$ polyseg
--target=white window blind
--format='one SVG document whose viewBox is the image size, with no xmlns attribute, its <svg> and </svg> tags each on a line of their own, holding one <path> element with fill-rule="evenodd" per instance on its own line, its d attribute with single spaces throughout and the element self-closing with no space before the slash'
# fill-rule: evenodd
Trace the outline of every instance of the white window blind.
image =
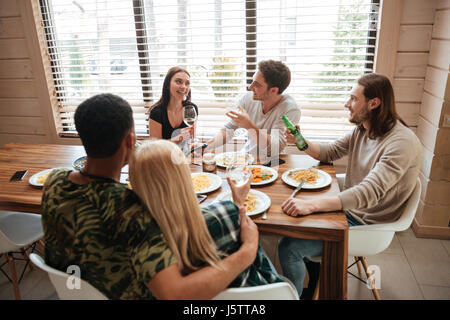
<svg viewBox="0 0 450 320">
<path fill-rule="evenodd" d="M 180 65 L 191 73 L 192 101 L 199 105 L 198 135 L 211 135 L 218 131 L 227 120 L 224 107 L 232 105 L 247 90 L 258 62 L 267 59 L 283 60 L 292 72 L 292 81 L 286 93 L 293 95 L 302 109 L 301 127 L 307 137 L 336 138 L 352 128 L 347 119 L 348 115 L 343 105 L 352 86 L 359 77 L 373 68 L 379 5 L 377 0 L 250 0 L 76 0 L 40 0 L 41 11 L 58 103 L 56 112 L 60 117 L 58 132 L 62 135 L 76 135 L 72 114 L 81 102 L 94 94 L 108 92 L 117 94 L 129 101 L 134 110 L 136 130 L 141 135 L 147 135 L 147 108 L 160 98 L 164 75 L 171 66 Z"/>
</svg>

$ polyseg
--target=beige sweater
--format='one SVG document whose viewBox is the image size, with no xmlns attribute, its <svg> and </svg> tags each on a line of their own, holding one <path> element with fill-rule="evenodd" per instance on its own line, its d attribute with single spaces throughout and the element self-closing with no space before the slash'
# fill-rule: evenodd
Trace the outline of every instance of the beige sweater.
<svg viewBox="0 0 450 320">
<path fill-rule="evenodd" d="M 369 139 L 366 134 L 357 128 L 342 138 L 330 144 L 321 144 L 319 161 L 331 162 L 348 154 L 348 162 L 344 190 L 338 194 L 344 209 L 350 212 L 356 219 L 365 224 L 386 223 L 395 221 L 401 216 L 406 201 L 411 194 L 415 186 L 422 160 L 422 146 L 419 140 L 413 132 L 399 122 L 389 132 L 378 139 Z"/>
</svg>

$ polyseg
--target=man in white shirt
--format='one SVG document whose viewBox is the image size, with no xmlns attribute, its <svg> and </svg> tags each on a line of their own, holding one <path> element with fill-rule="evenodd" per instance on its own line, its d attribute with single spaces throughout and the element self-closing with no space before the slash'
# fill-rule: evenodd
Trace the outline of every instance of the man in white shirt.
<svg viewBox="0 0 450 320">
<path fill-rule="evenodd" d="M 224 126 L 219 134 L 209 141 L 205 152 L 211 151 L 223 145 L 230 139 L 237 128 L 243 128 L 247 130 L 249 139 L 245 146 L 245 151 L 255 154 L 260 154 L 264 153 L 273 157 L 284 150 L 286 143 L 286 139 L 284 135 L 285 126 L 281 118 L 282 115 L 286 115 L 295 125 L 300 121 L 300 109 L 297 105 L 293 97 L 282 92 L 290 85 L 291 75 L 289 68 L 281 61 L 267 60 L 258 63 L 258 69 L 249 88 L 250 92 L 246 93 L 239 101 L 237 111 L 229 111 L 226 115 L 232 119 Z"/>
</svg>

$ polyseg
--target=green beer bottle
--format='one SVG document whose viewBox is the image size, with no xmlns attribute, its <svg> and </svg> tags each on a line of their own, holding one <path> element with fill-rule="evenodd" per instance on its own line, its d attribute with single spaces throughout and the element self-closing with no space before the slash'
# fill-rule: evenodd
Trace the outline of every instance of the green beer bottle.
<svg viewBox="0 0 450 320">
<path fill-rule="evenodd" d="M 308 145 L 306 141 L 303 137 L 300 132 L 284 114 L 281 118 L 285 124 L 286 128 L 293 134 L 296 140 L 295 144 L 300 151 L 305 151 L 308 147 Z"/>
</svg>

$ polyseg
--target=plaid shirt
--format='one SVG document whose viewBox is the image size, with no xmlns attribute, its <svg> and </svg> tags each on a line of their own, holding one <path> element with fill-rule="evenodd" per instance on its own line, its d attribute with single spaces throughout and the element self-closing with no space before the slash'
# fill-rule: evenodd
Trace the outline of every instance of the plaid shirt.
<svg viewBox="0 0 450 320">
<path fill-rule="evenodd" d="M 219 251 L 224 254 L 229 255 L 237 251 L 241 247 L 240 236 L 240 224 L 238 207 L 232 201 L 219 201 L 201 209 L 204 216 L 210 233 Z M 228 287 L 245 287 L 261 285 L 283 281 L 277 273 L 272 270 L 269 259 L 266 255 L 261 246 L 259 244 L 256 258 L 253 263 L 236 278 Z"/>
</svg>

